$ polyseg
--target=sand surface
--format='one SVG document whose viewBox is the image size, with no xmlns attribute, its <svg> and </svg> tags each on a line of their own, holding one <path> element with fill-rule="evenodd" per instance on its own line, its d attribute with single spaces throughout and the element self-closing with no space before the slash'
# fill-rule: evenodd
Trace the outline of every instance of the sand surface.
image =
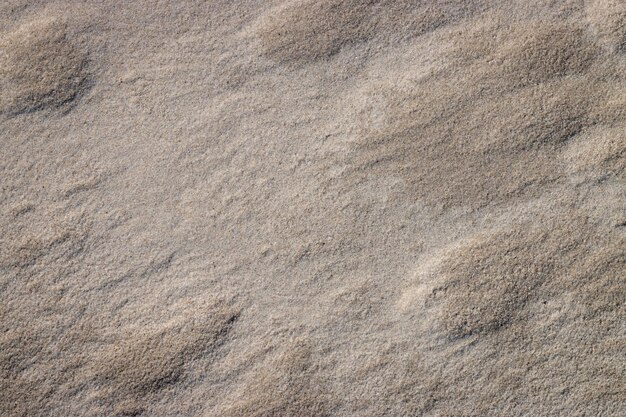
<svg viewBox="0 0 626 417">
<path fill-rule="evenodd" d="M 620 0 L 433 0 L 163 1 L 1 0 L 0 9 L 0 417 L 184 416 L 219 417 L 253 416 L 626 416 L 626 3 Z"/>
</svg>

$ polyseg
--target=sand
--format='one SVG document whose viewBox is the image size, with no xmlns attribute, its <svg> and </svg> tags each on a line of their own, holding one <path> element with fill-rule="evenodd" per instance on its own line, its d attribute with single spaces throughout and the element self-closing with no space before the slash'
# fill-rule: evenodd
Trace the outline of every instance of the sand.
<svg viewBox="0 0 626 417">
<path fill-rule="evenodd" d="M 3 0 L 0 13 L 0 415 L 13 417 L 96 416 L 626 416 L 626 27 L 626 5 L 617 0 L 444 0 L 156 1 Z"/>
</svg>

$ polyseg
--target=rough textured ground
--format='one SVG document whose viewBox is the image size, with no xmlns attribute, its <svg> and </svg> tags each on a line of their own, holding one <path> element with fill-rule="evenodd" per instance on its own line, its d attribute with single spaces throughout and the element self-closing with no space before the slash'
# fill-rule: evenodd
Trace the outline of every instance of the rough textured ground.
<svg viewBox="0 0 626 417">
<path fill-rule="evenodd" d="M 619 0 L 439 0 L 159 1 L 3 0 L 0 4 L 0 413 L 1 417 L 113 416 L 626 416 L 626 4 Z"/>
</svg>

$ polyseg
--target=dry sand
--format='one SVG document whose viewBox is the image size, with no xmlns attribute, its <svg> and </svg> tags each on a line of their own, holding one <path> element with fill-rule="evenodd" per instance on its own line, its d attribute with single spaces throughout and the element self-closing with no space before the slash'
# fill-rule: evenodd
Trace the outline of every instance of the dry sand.
<svg viewBox="0 0 626 417">
<path fill-rule="evenodd" d="M 622 416 L 626 415 L 626 6 L 621 0 L 439 0 L 159 1 L 2 0 L 0 10 L 0 416 Z"/>
</svg>

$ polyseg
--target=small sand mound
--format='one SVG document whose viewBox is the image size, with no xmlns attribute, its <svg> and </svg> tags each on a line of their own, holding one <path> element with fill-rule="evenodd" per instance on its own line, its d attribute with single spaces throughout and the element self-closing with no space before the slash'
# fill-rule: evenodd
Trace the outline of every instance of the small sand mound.
<svg viewBox="0 0 626 417">
<path fill-rule="evenodd" d="M 543 253 L 543 241 L 548 238 L 547 233 L 530 236 L 522 236 L 518 231 L 476 239 L 445 262 L 442 268 L 447 280 L 446 285 L 436 290 L 445 300 L 446 307 L 442 315 L 443 326 L 452 337 L 462 337 L 495 330 L 507 324 L 515 313 L 523 306 L 534 290 L 545 278 L 546 273 L 550 273 L 553 267 L 550 263 L 550 254 Z M 545 256 L 535 259 L 536 254 Z"/>
<path fill-rule="evenodd" d="M 373 27 L 368 20 L 368 8 L 373 2 L 327 0 L 319 1 L 310 0 L 303 3 L 294 3 L 279 11 L 276 15 L 269 17 L 267 22 L 261 28 L 259 34 L 266 53 L 270 56 L 279 60 L 311 60 L 332 55 L 340 50 L 344 45 L 365 40 L 373 35 Z"/>
<path fill-rule="evenodd" d="M 264 20 L 261 24 L 258 32 L 265 54 L 278 61 L 286 62 L 294 60 L 309 61 L 328 57 L 334 55 L 344 47 L 357 44 L 378 36 L 390 39 L 396 37 L 401 27 L 404 38 L 420 35 L 471 13 L 478 9 L 479 2 L 468 5 L 461 1 L 437 1 L 420 4 L 404 0 L 379 0 L 357 1 L 325 0 L 319 1 L 309 0 L 305 2 L 292 2 Z"/>
<path fill-rule="evenodd" d="M 89 370 L 99 388 L 98 396 L 106 403 L 116 406 L 122 403 L 138 405 L 147 397 L 176 382 L 183 376 L 185 364 L 202 356 L 212 353 L 223 339 L 238 316 L 235 310 L 221 305 L 200 313 L 195 311 L 196 318 L 181 321 L 164 329 L 152 329 L 131 335 L 96 355 L 96 359 Z"/>
<path fill-rule="evenodd" d="M 0 267 L 15 267 L 24 268 L 32 265 L 48 254 L 55 252 L 60 253 L 64 252 L 72 247 L 80 244 L 80 236 L 75 233 L 71 226 L 50 225 L 50 227 L 33 234 L 26 234 L 20 237 L 20 239 L 11 243 L 7 242 L 2 242 L 2 246 L 7 249 L 0 260 Z"/>
<path fill-rule="evenodd" d="M 25 25 L 4 38 L 0 44 L 0 112 L 11 114 L 25 113 L 47 108 L 58 108 L 74 100 L 86 88 L 87 78 L 86 66 L 87 58 L 85 53 L 73 45 L 67 38 L 65 25 L 58 20 L 38 20 Z"/>
<path fill-rule="evenodd" d="M 320 417 L 333 415 L 322 391 L 323 385 L 315 377 L 317 370 L 312 360 L 311 346 L 307 343 L 302 341 L 297 341 L 290 344 L 283 350 L 264 363 L 248 380 L 242 392 L 237 395 L 235 400 L 222 415 L 226 417 L 246 416 L 255 417 L 287 416 Z"/>
<path fill-rule="evenodd" d="M 517 37 L 498 51 L 495 58 L 503 76 L 518 86 L 542 82 L 557 77 L 584 73 L 592 64 L 596 55 L 596 48 L 586 37 L 583 29 L 573 26 L 564 26 L 545 25 L 547 26 L 530 27 L 520 33 L 516 33 Z"/>
<path fill-rule="evenodd" d="M 47 412 L 58 398 L 67 393 L 67 389 L 77 388 L 68 383 L 74 371 L 81 366 L 81 348 L 93 336 L 88 326 L 78 326 L 66 332 L 53 326 L 55 315 L 46 315 L 47 323 L 29 323 L 14 329 L 2 327 L 0 333 L 0 415 L 22 417 L 53 415 Z M 59 357 L 56 348 L 70 353 L 72 358 Z M 0 312 L 0 317 L 4 322 L 5 318 Z"/>
<path fill-rule="evenodd" d="M 525 151 L 541 148 L 548 152 L 547 147 L 554 148 L 562 144 L 593 123 L 592 119 L 589 113 L 593 103 L 594 97 L 586 92 L 584 81 L 578 80 L 559 80 L 558 82 L 531 87 L 500 98 L 494 106 L 486 104 L 470 115 L 486 122 L 487 131 L 484 138 L 475 141 L 478 148 L 486 152 L 517 151 Z M 490 116 L 502 108 L 508 109 L 508 116 L 491 120 Z"/>
<path fill-rule="evenodd" d="M 69 393 L 87 389 L 98 405 L 89 415 L 141 415 L 155 399 L 153 395 L 181 380 L 185 374 L 185 366 L 191 361 L 204 357 L 210 358 L 225 339 L 238 316 L 238 310 L 219 304 L 209 305 L 190 312 L 185 311 L 165 325 L 151 327 L 129 334 L 118 342 L 103 348 L 97 348 L 103 341 L 103 334 L 94 329 L 94 323 L 88 320 L 79 320 L 66 328 L 58 321 L 58 311 L 63 309 L 63 298 L 54 294 L 46 294 L 55 300 L 47 300 L 46 320 L 14 329 L 10 328 L 8 323 L 0 328 L 0 414 L 15 416 L 49 415 L 46 411 L 58 408 L 60 404 L 64 404 Z M 71 358 L 57 357 L 56 348 L 71 352 Z M 4 318 L 4 309 L 0 309 L 0 318 Z M 55 293 L 49 286 L 48 292 Z"/>
<path fill-rule="evenodd" d="M 519 225 L 506 232 L 499 232 L 475 237 L 443 260 L 440 271 L 445 284 L 433 291 L 430 300 L 438 310 L 441 329 L 455 348 L 438 352 L 440 366 L 417 365 L 407 376 L 407 383 L 412 384 L 411 392 L 422 392 L 436 401 L 432 406 L 438 415 L 505 415 L 511 412 L 511 398 L 520 398 L 515 404 L 516 413 L 533 415 L 543 407 L 555 410 L 567 409 L 563 399 L 577 403 L 578 411 L 593 414 L 593 410 L 607 410 L 607 415 L 619 415 L 620 401 L 625 389 L 623 374 L 615 371 L 624 357 L 619 341 L 624 333 L 624 298 L 623 271 L 626 264 L 625 239 L 612 228 L 599 228 L 580 213 L 567 212 L 552 220 L 542 219 L 542 226 Z M 523 400 L 538 393 L 544 394 L 537 404 Z"/>
<path fill-rule="evenodd" d="M 578 294 L 586 284 L 603 286 L 607 284 L 617 290 L 614 272 L 620 256 L 619 244 L 595 235 L 594 230 L 585 219 L 576 217 L 572 219 L 561 219 L 550 228 L 531 230 L 524 226 L 512 230 L 474 238 L 463 248 L 455 252 L 442 263 L 441 270 L 446 282 L 433 292 L 433 297 L 442 301 L 441 323 L 451 337 L 456 338 L 496 331 L 507 326 L 530 301 L 539 297 L 561 296 L 564 292 L 573 291 Z M 609 303 L 612 296 L 596 294 L 590 298 L 601 303 Z M 602 278 L 593 283 L 587 283 L 587 274 Z M 612 270 L 611 274 L 591 273 L 590 267 L 598 272 Z"/>
<path fill-rule="evenodd" d="M 48 272 L 39 278 L 53 280 L 53 266 L 60 266 L 65 262 L 69 263 L 83 251 L 85 243 L 90 237 L 90 226 L 84 215 L 79 212 L 61 218 L 52 209 L 44 221 L 35 221 L 31 218 L 21 218 L 22 210 L 37 211 L 36 207 L 27 204 L 23 207 L 18 206 L 16 212 L 0 219 L 0 230 L 2 234 L 0 238 L 0 286 L 10 281 L 13 274 L 24 277 L 29 277 L 33 271 L 40 272 L 44 269 Z M 11 282 L 16 288 L 20 287 L 17 282 Z"/>
</svg>

